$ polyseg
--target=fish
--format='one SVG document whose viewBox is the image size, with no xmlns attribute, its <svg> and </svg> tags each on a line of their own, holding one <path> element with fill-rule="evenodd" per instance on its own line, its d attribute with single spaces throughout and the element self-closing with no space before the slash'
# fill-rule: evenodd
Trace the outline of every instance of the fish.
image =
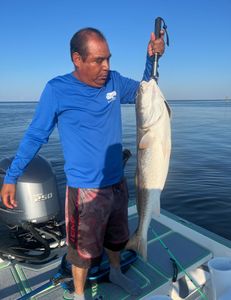
<svg viewBox="0 0 231 300">
<path fill-rule="evenodd" d="M 139 253 L 143 260 L 147 262 L 147 242 L 148 230 L 152 217 L 160 215 L 160 196 L 165 184 L 169 168 L 171 149 L 171 110 L 162 92 L 154 79 L 141 82 L 136 97 L 136 113 L 137 147 L 136 185 L 136 202 L 138 217 L 138 225 L 136 230 L 126 245 L 126 249 L 132 249 Z"/>
</svg>

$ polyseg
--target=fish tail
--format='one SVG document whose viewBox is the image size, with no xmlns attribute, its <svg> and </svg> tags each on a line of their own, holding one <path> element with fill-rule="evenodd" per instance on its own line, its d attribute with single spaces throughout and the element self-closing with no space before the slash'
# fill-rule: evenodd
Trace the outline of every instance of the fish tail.
<svg viewBox="0 0 231 300">
<path fill-rule="evenodd" d="M 141 236 L 140 236 L 135 232 L 132 236 L 127 243 L 125 247 L 125 249 L 130 249 L 135 251 L 142 257 L 144 261 L 147 261 L 147 237 L 145 238 Z"/>
</svg>

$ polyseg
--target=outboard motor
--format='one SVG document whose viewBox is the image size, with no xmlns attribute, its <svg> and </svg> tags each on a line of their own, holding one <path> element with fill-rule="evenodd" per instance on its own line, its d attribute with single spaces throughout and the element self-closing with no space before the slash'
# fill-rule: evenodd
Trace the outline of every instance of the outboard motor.
<svg viewBox="0 0 231 300">
<path fill-rule="evenodd" d="M 22 261 L 42 261 L 50 255 L 50 242 L 58 241 L 58 245 L 63 236 L 63 230 L 60 229 L 60 225 L 57 221 L 60 214 L 60 207 L 56 182 L 56 178 L 50 163 L 46 159 L 38 154 L 27 167 L 23 175 L 18 179 L 16 187 L 16 195 L 17 207 L 12 209 L 7 209 L 0 199 L 0 224 L 6 224 L 10 229 L 10 233 L 7 237 L 8 240 L 6 244 L 9 244 L 9 239 L 13 237 L 13 243 L 5 249 L 5 247 L 0 245 L 0 256 L 4 259 L 16 259 Z M 6 158 L 0 161 L 0 189 L 1 189 L 6 171 L 14 158 Z M 31 250 L 39 252 L 39 255 L 29 255 Z M 16 240 L 19 244 L 15 243 Z"/>
<path fill-rule="evenodd" d="M 17 207 L 12 209 L 7 209 L 0 201 L 0 222 L 3 222 L 9 225 L 18 225 L 20 226 L 25 222 L 39 223 L 46 222 L 57 217 L 60 211 L 55 175 L 51 166 L 46 159 L 38 155 L 31 162 L 22 176 L 18 179 L 16 191 L 16 195 Z M 0 161 L 0 189 L 4 178 L 5 174 L 13 158 L 7 158 Z"/>
</svg>

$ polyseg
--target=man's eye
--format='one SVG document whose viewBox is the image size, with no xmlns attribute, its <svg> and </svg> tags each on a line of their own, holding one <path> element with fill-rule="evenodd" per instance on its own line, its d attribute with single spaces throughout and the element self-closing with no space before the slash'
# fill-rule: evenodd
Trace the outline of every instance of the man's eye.
<svg viewBox="0 0 231 300">
<path fill-rule="evenodd" d="M 96 63 L 99 64 L 100 64 L 104 61 L 103 60 L 102 58 L 98 58 L 97 60 L 96 58 Z"/>
</svg>

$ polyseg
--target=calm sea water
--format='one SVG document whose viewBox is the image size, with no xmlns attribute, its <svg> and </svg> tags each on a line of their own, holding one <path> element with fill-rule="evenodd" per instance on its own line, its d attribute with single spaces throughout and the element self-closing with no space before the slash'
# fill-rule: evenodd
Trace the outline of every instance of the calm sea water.
<svg viewBox="0 0 231 300">
<path fill-rule="evenodd" d="M 172 111 L 172 150 L 170 168 L 165 188 L 161 197 L 161 207 L 167 210 L 231 240 L 231 228 L 230 224 L 231 208 L 231 101 L 224 100 L 184 101 L 175 101 L 169 101 Z M 0 102 L 0 159 L 14 155 L 18 145 L 32 117 L 36 103 L 16 102 Z M 130 149 L 133 155 L 128 162 L 125 170 L 129 185 L 131 205 L 135 202 L 134 178 L 136 161 L 135 116 L 134 105 L 124 105 L 122 109 L 124 142 L 124 147 Z M 65 179 L 63 171 L 63 158 L 57 130 L 55 130 L 51 136 L 48 144 L 43 146 L 40 153 L 52 162 L 57 177 L 61 201 L 64 201 Z"/>
</svg>

